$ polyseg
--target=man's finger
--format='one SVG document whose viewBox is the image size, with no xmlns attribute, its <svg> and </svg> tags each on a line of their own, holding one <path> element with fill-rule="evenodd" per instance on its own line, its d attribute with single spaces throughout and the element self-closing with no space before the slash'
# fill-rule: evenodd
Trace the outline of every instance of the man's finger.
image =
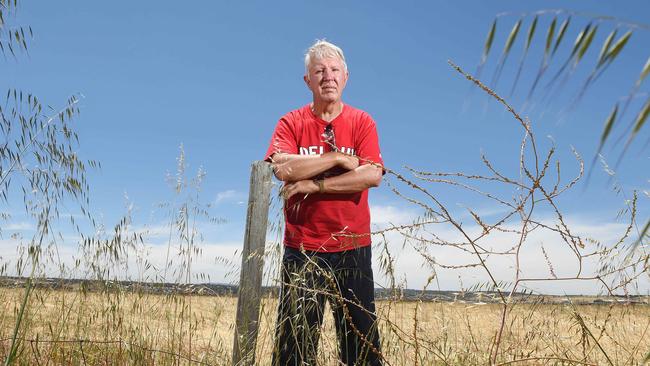
<svg viewBox="0 0 650 366">
<path fill-rule="evenodd" d="M 284 198 L 288 200 L 293 194 L 295 183 L 286 183 L 282 190 L 282 194 Z"/>
</svg>

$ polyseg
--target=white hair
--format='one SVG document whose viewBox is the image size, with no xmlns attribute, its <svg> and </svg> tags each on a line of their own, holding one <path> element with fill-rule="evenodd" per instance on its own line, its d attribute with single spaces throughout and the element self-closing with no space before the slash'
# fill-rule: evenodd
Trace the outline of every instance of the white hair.
<svg viewBox="0 0 650 366">
<path fill-rule="evenodd" d="M 347 73 L 347 66 L 344 55 L 342 49 L 335 45 L 329 42 L 324 39 L 319 39 L 308 49 L 305 55 L 305 68 L 307 76 L 309 71 L 309 66 L 312 60 L 322 59 L 330 57 L 337 57 L 342 61 L 344 69 Z"/>
</svg>

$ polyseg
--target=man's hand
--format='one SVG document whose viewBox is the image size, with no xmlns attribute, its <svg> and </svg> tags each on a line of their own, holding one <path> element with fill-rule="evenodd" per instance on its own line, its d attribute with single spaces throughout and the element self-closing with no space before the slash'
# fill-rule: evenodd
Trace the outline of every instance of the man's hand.
<svg viewBox="0 0 650 366">
<path fill-rule="evenodd" d="M 338 152 L 336 154 L 335 152 L 338 162 L 338 166 L 339 166 L 347 170 L 352 170 L 356 169 L 359 165 L 359 160 L 356 156 L 345 154 Z"/>
<path fill-rule="evenodd" d="M 300 180 L 300 181 L 289 183 L 285 183 L 285 184 L 282 190 L 282 195 L 286 200 L 290 199 L 293 195 L 298 194 L 311 194 L 319 192 L 319 186 L 312 180 Z"/>
</svg>

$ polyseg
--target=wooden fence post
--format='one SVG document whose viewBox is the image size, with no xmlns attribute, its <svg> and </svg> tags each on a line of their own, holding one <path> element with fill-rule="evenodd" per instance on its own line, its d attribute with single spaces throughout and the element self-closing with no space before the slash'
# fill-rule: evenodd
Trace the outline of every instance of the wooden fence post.
<svg viewBox="0 0 650 366">
<path fill-rule="evenodd" d="M 256 161 L 252 164 L 251 171 L 247 215 L 242 255 L 235 331 L 234 336 L 232 359 L 232 364 L 239 366 L 255 365 L 255 354 L 259 317 L 259 311 L 261 299 L 261 288 L 264 263 L 264 254 L 270 198 L 272 169 L 268 162 Z"/>
</svg>

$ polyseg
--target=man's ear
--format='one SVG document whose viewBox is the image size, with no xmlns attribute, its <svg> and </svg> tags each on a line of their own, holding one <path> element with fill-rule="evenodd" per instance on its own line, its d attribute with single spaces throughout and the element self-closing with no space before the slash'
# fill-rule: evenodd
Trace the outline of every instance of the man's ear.
<svg viewBox="0 0 650 366">
<path fill-rule="evenodd" d="M 309 79 L 307 74 L 306 73 L 303 77 L 303 79 L 307 86 L 309 87 Z"/>
</svg>

